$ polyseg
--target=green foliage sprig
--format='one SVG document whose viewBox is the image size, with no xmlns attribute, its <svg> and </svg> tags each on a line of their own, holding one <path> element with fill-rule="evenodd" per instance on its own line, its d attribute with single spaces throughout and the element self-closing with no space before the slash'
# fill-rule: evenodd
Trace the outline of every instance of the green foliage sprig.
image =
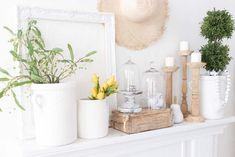
<svg viewBox="0 0 235 157">
<path fill-rule="evenodd" d="M 207 63 L 206 69 L 209 71 L 216 71 L 216 72 L 220 71 L 224 71 L 226 68 L 225 64 L 226 65 L 228 65 L 231 59 L 231 57 L 229 55 L 229 47 L 226 45 L 222 45 L 221 42 L 207 42 L 209 43 L 201 47 L 201 50 L 203 53 L 202 61 Z"/>
<path fill-rule="evenodd" d="M 203 20 L 203 22 L 201 26 L 201 35 L 211 41 L 216 41 L 216 42 L 220 41 L 224 38 L 231 38 L 234 28 L 234 21 L 232 16 L 228 11 L 224 10 L 216 10 L 214 9 L 213 11 L 209 11 L 208 10 L 207 15 Z"/>
<path fill-rule="evenodd" d="M 234 25 L 234 21 L 233 17 L 228 11 L 224 10 L 219 10 L 213 9 L 212 11 L 208 11 L 206 18 L 205 16 L 201 25 L 201 35 L 207 39 L 208 43 L 207 44 L 202 46 L 200 50 L 202 54 L 202 61 L 207 63 L 206 68 L 206 70 L 211 71 L 221 72 L 224 71 L 231 60 L 232 59 L 229 54 L 229 48 L 227 45 L 223 45 L 223 42 L 222 44 L 224 38 L 231 38 L 233 32 L 235 28 Z"/>
<path fill-rule="evenodd" d="M 73 48 L 70 44 L 67 45 L 70 56 L 69 60 L 65 58 L 63 49 L 57 47 L 51 49 L 47 49 L 41 33 L 36 25 L 38 21 L 30 20 L 26 30 L 19 30 L 16 32 L 12 31 L 9 27 L 4 27 L 12 36 L 9 42 L 13 45 L 12 50 L 9 50 L 15 61 L 19 62 L 22 68 L 22 73 L 17 76 L 12 75 L 6 70 L 0 67 L 0 82 L 6 83 L 5 87 L 0 91 L 0 99 L 9 93 L 13 96 L 15 102 L 20 108 L 24 110 L 24 109 L 20 104 L 13 89 L 17 87 L 33 83 L 39 84 L 43 84 L 58 83 L 68 77 L 75 73 L 78 68 L 81 68 L 80 63 L 89 63 L 94 61 L 90 57 L 97 52 L 96 51 L 92 51 L 88 53 L 84 56 L 77 60 L 75 60 Z M 21 50 L 24 51 L 24 55 L 22 55 Z"/>
</svg>

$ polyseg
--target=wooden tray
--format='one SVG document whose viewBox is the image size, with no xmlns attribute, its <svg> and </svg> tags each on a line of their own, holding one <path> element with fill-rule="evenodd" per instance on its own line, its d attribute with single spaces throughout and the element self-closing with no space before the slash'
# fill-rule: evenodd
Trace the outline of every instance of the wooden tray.
<svg viewBox="0 0 235 157">
<path fill-rule="evenodd" d="M 169 127 L 173 125 L 173 115 L 171 109 L 167 108 L 167 109 L 156 110 L 152 110 L 144 109 L 140 112 L 138 113 L 122 113 L 118 111 L 113 111 L 111 119 L 111 124 L 113 128 L 129 134 L 142 132 L 152 130 Z"/>
</svg>

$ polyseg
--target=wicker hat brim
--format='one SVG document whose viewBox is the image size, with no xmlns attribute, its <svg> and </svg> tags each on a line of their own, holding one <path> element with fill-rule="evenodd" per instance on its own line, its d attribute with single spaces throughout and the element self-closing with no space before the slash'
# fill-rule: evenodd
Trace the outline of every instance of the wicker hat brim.
<svg viewBox="0 0 235 157">
<path fill-rule="evenodd" d="M 140 50 L 145 48 L 152 44 L 154 42 L 160 39 L 165 29 L 165 25 L 167 20 L 168 14 L 168 1 L 166 0 L 158 0 L 160 5 L 159 6 L 159 10 L 156 10 L 156 14 L 151 18 L 143 22 L 135 22 L 131 21 L 122 15 L 121 16 L 120 7 L 120 1 L 118 0 L 99 0 L 98 3 L 98 10 L 104 12 L 111 12 L 115 14 L 116 39 L 117 44 L 124 47 L 134 50 Z"/>
</svg>

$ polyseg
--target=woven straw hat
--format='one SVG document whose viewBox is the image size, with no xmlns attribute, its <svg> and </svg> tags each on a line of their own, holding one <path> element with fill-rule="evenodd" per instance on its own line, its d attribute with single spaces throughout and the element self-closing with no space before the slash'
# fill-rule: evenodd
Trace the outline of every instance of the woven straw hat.
<svg viewBox="0 0 235 157">
<path fill-rule="evenodd" d="M 168 0 L 98 0 L 98 10 L 105 12 L 112 12 L 115 14 L 116 22 L 116 41 L 118 45 L 134 50 L 140 50 L 147 47 L 152 43 L 157 40 L 161 37 L 163 33 L 165 28 L 165 24 L 168 16 Z"/>
</svg>

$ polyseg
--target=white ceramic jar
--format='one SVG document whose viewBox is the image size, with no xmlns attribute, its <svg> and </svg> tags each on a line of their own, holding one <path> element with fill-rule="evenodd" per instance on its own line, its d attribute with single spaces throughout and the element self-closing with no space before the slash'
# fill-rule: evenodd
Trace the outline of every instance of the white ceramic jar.
<svg viewBox="0 0 235 157">
<path fill-rule="evenodd" d="M 31 88 L 32 90 L 32 101 L 34 105 L 34 111 L 35 127 L 36 139 L 37 143 L 41 145 L 52 146 L 56 146 L 65 145 L 74 142 L 77 138 L 77 102 L 76 87 L 76 83 L 59 83 L 57 84 L 33 84 Z"/>
<path fill-rule="evenodd" d="M 109 107 L 105 99 L 103 100 L 96 100 L 82 99 L 79 101 L 78 110 L 78 134 L 80 138 L 91 139 L 96 138 L 100 138 L 105 136 L 108 134 L 109 122 Z"/>
<path fill-rule="evenodd" d="M 207 119 L 219 119 L 224 117 L 225 107 L 226 103 L 227 104 L 230 88 L 230 77 L 229 74 L 226 78 L 226 76 L 201 76 L 201 105 L 200 107 L 202 116 Z"/>
</svg>

